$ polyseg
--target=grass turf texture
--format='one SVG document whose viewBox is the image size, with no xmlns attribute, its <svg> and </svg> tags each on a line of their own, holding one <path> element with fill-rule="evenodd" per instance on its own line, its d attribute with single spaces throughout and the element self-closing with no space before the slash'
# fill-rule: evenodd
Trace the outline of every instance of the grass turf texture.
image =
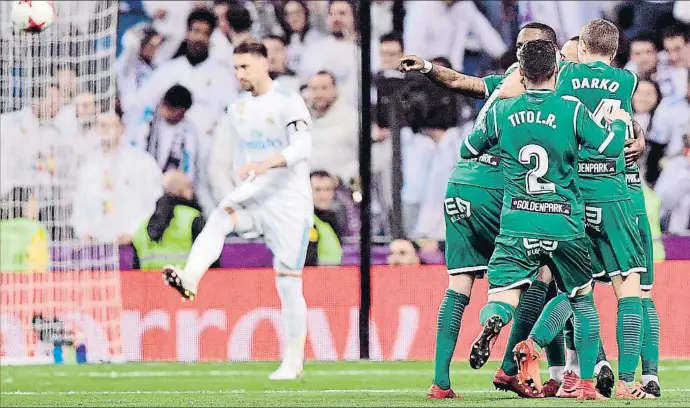
<svg viewBox="0 0 690 408">
<path fill-rule="evenodd" d="M 524 400 L 508 393 L 496 391 L 491 382 L 497 363 L 490 362 L 482 370 L 472 370 L 467 363 L 453 363 L 451 376 L 454 389 L 465 397 L 461 400 L 429 401 L 424 398 L 433 374 L 431 362 L 336 362 L 332 363 L 307 363 L 305 378 L 295 382 L 272 382 L 267 379 L 268 374 L 277 367 L 277 363 L 207 363 L 203 364 L 151 363 L 113 365 L 0 367 L 0 406 L 107 406 L 111 407 L 144 406 L 233 406 L 294 407 L 341 406 L 356 407 L 379 406 L 479 406 L 504 407 L 582 406 L 575 401 L 558 399 Z M 690 361 L 666 361 L 660 364 L 660 375 L 663 383 L 661 400 L 652 401 L 636 401 L 630 402 L 613 400 L 595 405 L 616 406 L 690 406 Z"/>
</svg>

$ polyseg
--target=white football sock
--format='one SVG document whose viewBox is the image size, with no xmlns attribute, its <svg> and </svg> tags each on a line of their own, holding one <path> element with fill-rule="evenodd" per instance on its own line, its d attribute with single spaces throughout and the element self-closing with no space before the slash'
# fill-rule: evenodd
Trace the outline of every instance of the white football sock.
<svg viewBox="0 0 690 408">
<path fill-rule="evenodd" d="M 554 367 L 549 367 L 549 371 L 550 379 L 554 379 L 557 383 L 561 384 L 563 381 L 564 374 L 566 367 L 564 366 L 552 366 Z"/>
<path fill-rule="evenodd" d="M 566 348 L 566 362 L 565 371 L 570 371 L 574 372 L 578 377 L 580 374 L 580 370 L 578 356 L 576 350 L 571 350 Z"/>
<path fill-rule="evenodd" d="M 216 208 L 212 212 L 202 231 L 193 243 L 184 271 L 182 271 L 181 279 L 185 288 L 196 293 L 198 284 L 201 279 L 210 266 L 218 259 L 222 251 L 226 236 L 234 231 L 234 223 L 231 216 L 222 208 Z"/>
<path fill-rule="evenodd" d="M 643 373 L 642 378 L 642 385 L 645 386 L 650 382 L 653 381 L 657 383 L 658 384 L 660 384 L 658 376 L 654 375 L 644 375 Z"/>
<path fill-rule="evenodd" d="M 284 350 L 283 363 L 301 371 L 303 365 L 305 344 L 306 340 L 306 330 L 307 308 L 302 288 L 302 278 L 291 276 L 277 276 L 276 281 L 279 296 L 281 300 L 283 321 L 285 329 L 286 341 L 286 349 Z"/>
<path fill-rule="evenodd" d="M 605 360 L 601 361 L 595 365 L 595 371 L 594 369 L 595 375 L 598 375 L 600 371 L 603 366 L 608 366 L 611 370 L 612 368 L 609 362 Z"/>
</svg>

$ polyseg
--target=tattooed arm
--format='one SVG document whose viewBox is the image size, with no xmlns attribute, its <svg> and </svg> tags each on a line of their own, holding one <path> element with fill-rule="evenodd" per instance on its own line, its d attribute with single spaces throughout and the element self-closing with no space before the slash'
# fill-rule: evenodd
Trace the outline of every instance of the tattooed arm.
<svg viewBox="0 0 690 408">
<path fill-rule="evenodd" d="M 466 96 L 476 98 L 485 98 L 486 87 L 484 81 L 480 78 L 463 74 L 448 68 L 443 67 L 437 64 L 432 64 L 419 57 L 412 55 L 403 57 L 400 61 L 399 70 L 403 72 L 419 71 L 425 74 L 426 77 L 437 85 L 441 87 Z"/>
</svg>

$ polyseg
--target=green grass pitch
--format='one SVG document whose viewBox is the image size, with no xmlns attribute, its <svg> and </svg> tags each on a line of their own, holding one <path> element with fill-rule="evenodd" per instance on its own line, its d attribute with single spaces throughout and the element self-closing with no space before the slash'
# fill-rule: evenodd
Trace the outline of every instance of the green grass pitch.
<svg viewBox="0 0 690 408">
<path fill-rule="evenodd" d="M 424 396 L 432 377 L 432 362 L 335 362 L 331 363 L 307 363 L 304 379 L 294 382 L 270 382 L 266 376 L 276 367 L 277 363 L 206 363 L 202 364 L 152 363 L 113 365 L 0 367 L 0 407 L 54 406 L 106 406 L 110 407 L 147 406 L 167 407 L 178 406 L 306 407 L 329 406 L 357 407 L 382 406 L 463 406 L 508 407 L 582 406 L 574 400 L 545 399 L 541 400 L 522 400 L 511 394 L 495 390 L 491 382 L 497 363 L 490 363 L 480 371 L 471 370 L 467 363 L 453 363 L 452 372 L 453 388 L 465 397 L 459 400 L 427 401 Z M 690 361 L 666 361 L 661 364 L 662 399 L 654 401 L 611 401 L 595 404 L 603 406 L 640 406 L 649 407 L 690 406 Z"/>
</svg>

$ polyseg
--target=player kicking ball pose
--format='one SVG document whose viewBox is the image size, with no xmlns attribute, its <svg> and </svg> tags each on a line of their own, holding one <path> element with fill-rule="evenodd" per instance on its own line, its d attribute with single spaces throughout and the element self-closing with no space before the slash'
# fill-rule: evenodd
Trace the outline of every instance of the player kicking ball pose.
<svg viewBox="0 0 690 408">
<path fill-rule="evenodd" d="M 451 388 L 450 377 L 450 365 L 459 334 L 463 312 L 469 302 L 474 280 L 486 273 L 488 262 L 494 249 L 494 241 L 499 232 L 499 224 L 503 193 L 503 174 L 500 164 L 499 150 L 497 145 L 479 158 L 459 161 L 450 176 L 444 202 L 446 230 L 446 264 L 449 277 L 449 285 L 439 308 L 436 340 L 434 378 L 426 396 L 431 399 L 460 398 Z M 416 56 L 405 56 L 400 62 L 401 72 L 420 71 L 439 86 L 470 97 L 489 97 L 478 116 L 477 123 L 481 123 L 489 110 L 497 100 L 498 90 L 504 77 L 517 68 L 516 63 L 506 71 L 506 75 L 492 75 L 482 78 L 468 76 L 443 67 L 434 65 Z M 543 304 L 551 274 L 546 268 L 540 275 L 540 282 L 523 298 L 534 310 L 521 337 L 514 339 L 511 331 L 512 348 L 519 340 L 524 340 L 537 319 Z M 510 351 L 504 365 L 496 374 L 494 382 L 497 387 L 515 392 L 523 397 L 531 395 L 531 388 L 519 383 L 517 379 L 517 366 Z M 539 23 L 531 23 L 524 26 L 518 34 L 517 43 L 518 51 L 528 40 L 543 39 L 555 44 L 556 34 L 550 27 Z M 562 346 L 551 354 L 563 356 Z M 483 131 L 482 127 L 475 126 L 474 131 Z"/>
<path fill-rule="evenodd" d="M 282 307 L 282 316 L 287 340 L 281 365 L 269 378 L 273 380 L 290 380 L 299 378 L 303 370 L 307 310 L 302 288 L 302 270 L 305 260 L 309 232 L 313 222 L 313 203 L 307 161 L 312 151 L 311 136 L 308 129 L 311 122 L 310 114 L 301 96 L 271 80 L 268 69 L 267 50 L 260 42 L 248 40 L 234 48 L 233 61 L 237 79 L 245 92 L 228 108 L 229 121 L 232 125 L 234 164 L 243 183 L 227 196 L 211 214 L 203 230 L 193 245 L 184 270 L 166 266 L 163 272 L 165 281 L 186 299 L 194 299 L 199 282 L 212 263 L 220 256 L 226 236 L 233 232 L 246 232 L 252 230 L 262 233 L 274 256 L 273 265 L 276 275 L 276 284 Z"/>
<path fill-rule="evenodd" d="M 646 261 L 633 205 L 626 183 L 626 167 L 624 155 L 610 161 L 595 150 L 584 148 L 579 153 L 578 177 L 585 205 L 586 231 L 592 250 L 593 275 L 599 280 L 612 282 L 618 301 L 617 339 L 619 350 L 619 379 L 616 395 L 617 399 L 641 399 L 654 398 L 633 380 L 643 343 L 643 305 L 641 299 L 640 280 L 647 275 Z M 578 44 L 579 64 L 562 64 L 558 77 L 557 93 L 567 98 L 575 98 L 594 111 L 593 115 L 598 122 L 603 123 L 606 111 L 613 107 L 621 107 L 630 114 L 632 110 L 631 101 L 637 85 L 637 77 L 632 72 L 610 66 L 611 61 L 617 53 L 619 30 L 611 23 L 601 19 L 592 21 L 583 27 Z M 572 313 L 565 295 L 560 295 L 547 305 L 539 321 L 530 334 L 529 339 L 515 348 L 516 354 L 538 355 L 539 348 L 549 343 L 558 330 L 564 327 Z M 559 396 L 574 396 L 576 391 L 577 374 L 569 370 Z M 538 365 L 538 360 L 526 359 L 519 373 L 524 381 L 534 370 L 529 366 Z M 631 139 L 634 133 L 631 122 L 626 136 Z M 629 170 L 640 176 L 636 166 Z"/>
<path fill-rule="evenodd" d="M 579 354 L 581 371 L 578 400 L 605 400 L 595 389 L 593 377 L 600 332 L 600 324 L 592 296 L 592 277 L 588 242 L 585 237 L 584 208 L 576 174 L 579 145 L 593 149 L 608 158 L 618 158 L 623 151 L 626 129 L 631 120 L 630 115 L 618 107 L 606 112 L 612 128 L 608 131 L 596 122 L 588 109 L 580 102 L 555 95 L 556 75 L 556 51 L 552 43 L 540 39 L 524 44 L 519 57 L 520 73 L 524 78 L 527 91 L 522 96 L 497 102 L 484 120 L 485 132 L 473 132 L 465 141 L 461 149 L 462 158 L 477 157 L 495 145 L 499 146 L 505 182 L 500 232 L 495 242 L 496 248 L 488 265 L 489 301 L 480 313 L 482 329 L 473 346 L 470 358 L 478 358 L 477 354 L 488 354 L 491 346 L 503 327 L 510 322 L 523 292 L 534 280 L 541 262 L 549 265 L 560 291 L 567 294 L 574 313 L 575 345 Z M 530 373 L 528 380 L 539 378 L 537 373 Z M 536 358 L 530 354 L 520 358 Z M 532 387 L 541 388 L 537 382 Z"/>
</svg>

